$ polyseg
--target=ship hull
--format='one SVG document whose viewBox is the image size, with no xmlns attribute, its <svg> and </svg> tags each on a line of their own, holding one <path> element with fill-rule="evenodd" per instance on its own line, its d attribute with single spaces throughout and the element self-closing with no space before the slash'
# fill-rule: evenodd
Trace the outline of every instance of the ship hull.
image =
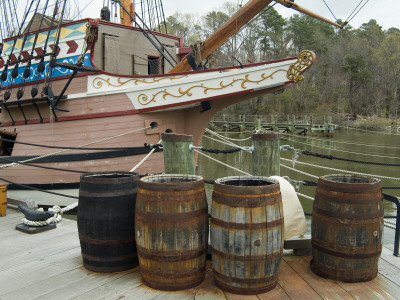
<svg viewBox="0 0 400 300">
<path fill-rule="evenodd" d="M 296 57 L 241 66 L 208 70 L 202 70 L 170 74 L 147 75 L 143 76 L 116 74 L 96 69 L 95 53 L 100 54 L 101 44 L 100 40 L 90 45 L 90 64 L 87 59 L 84 64 L 90 68 L 76 74 L 70 70 L 64 72 L 62 66 L 57 66 L 58 74 L 51 81 L 51 85 L 34 74 L 32 78 L 15 80 L 11 79 L 12 68 L 8 70 L 8 79 L 3 85 L 3 91 L 10 92 L 9 98 L 2 102 L 0 134 L 2 138 L 0 164 L 0 180 L 9 186 L 9 197 L 22 197 L 13 190 L 24 190 L 23 185 L 49 189 L 77 187 L 81 174 L 85 172 L 130 171 L 151 151 L 143 145 L 160 143 L 161 133 L 168 132 L 193 135 L 194 146 L 200 145 L 203 133 L 212 117 L 223 109 L 236 103 L 269 93 L 281 91 L 303 78 L 301 74 L 314 62 L 315 55 L 307 50 Z M 68 58 L 66 62 L 73 61 L 73 53 L 84 47 L 85 38 L 82 30 L 84 23 L 77 22 L 66 26 L 70 29 L 61 41 L 61 53 Z M 156 151 L 134 170 L 140 174 L 160 173 L 164 171 L 162 151 Z M 41 94 L 31 99 L 25 92 L 25 98 L 17 99 L 18 90 L 30 91 L 35 84 L 40 92 L 46 84 L 51 87 L 52 94 Z M 61 203 L 55 198 L 38 196 L 35 200 L 40 204 L 52 205 Z M 113 30 L 110 24 L 92 26 L 100 37 L 101 30 Z M 117 28 L 125 33 L 134 34 L 134 28 Z M 30 198 L 39 193 L 28 191 L 24 197 Z M 175 43 L 175 37 L 160 36 L 168 41 Z M 18 67 L 21 75 L 25 67 L 22 62 Z M 77 37 L 73 44 L 68 36 Z M 9 47 L 6 51 L 10 52 L 12 41 L 8 41 Z M 110 68 L 115 66 L 103 62 Z"/>
</svg>

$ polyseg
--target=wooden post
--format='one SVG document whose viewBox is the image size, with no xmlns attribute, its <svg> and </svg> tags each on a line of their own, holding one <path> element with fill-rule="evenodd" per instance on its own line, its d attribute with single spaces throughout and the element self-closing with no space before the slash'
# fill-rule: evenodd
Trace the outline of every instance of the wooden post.
<svg viewBox="0 0 400 300">
<path fill-rule="evenodd" d="M 189 135 L 182 134 L 166 133 L 162 133 L 161 136 L 163 143 L 163 150 L 165 173 L 168 174 L 186 174 L 195 175 L 194 160 L 193 151 L 188 148 L 193 142 L 193 136 Z"/>
<path fill-rule="evenodd" d="M 254 148 L 252 155 L 253 169 L 253 176 L 280 176 L 280 134 L 275 132 L 271 132 L 269 133 L 257 134 L 253 134 L 252 137 Z"/>
<path fill-rule="evenodd" d="M 0 217 L 4 217 L 6 216 L 7 200 L 7 185 L 0 185 Z"/>
<path fill-rule="evenodd" d="M 260 119 L 256 119 L 255 122 L 255 129 L 258 130 L 262 128 L 261 121 Z"/>
</svg>

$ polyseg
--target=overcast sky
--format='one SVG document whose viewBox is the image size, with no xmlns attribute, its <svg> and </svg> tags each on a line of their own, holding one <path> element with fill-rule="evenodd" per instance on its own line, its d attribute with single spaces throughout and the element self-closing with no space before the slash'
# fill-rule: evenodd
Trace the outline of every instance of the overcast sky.
<svg viewBox="0 0 400 300">
<path fill-rule="evenodd" d="M 358 28 L 361 24 L 366 23 L 371 19 L 376 19 L 379 25 L 386 29 L 393 27 L 400 28 L 400 0 L 375 0 L 369 1 L 365 0 L 361 2 L 367 4 L 361 9 L 360 13 L 355 16 L 349 24 L 353 27 Z M 210 11 L 218 9 L 222 7 L 226 0 L 183 0 L 163 0 L 165 15 L 168 16 L 178 11 L 183 12 L 205 14 Z M 337 19 L 346 20 L 353 11 L 359 4 L 361 0 L 324 0 L 328 5 Z M 332 20 L 334 18 L 325 4 L 323 0 L 296 0 L 295 2 L 299 5 Z M 283 6 L 277 3 L 274 7 L 285 18 L 290 16 L 294 11 Z M 231 0 L 232 3 L 245 4 L 247 0 Z"/>
<path fill-rule="evenodd" d="M 371 19 L 376 19 L 379 25 L 386 29 L 393 27 L 400 28 L 400 0 L 295 0 L 296 4 L 315 12 L 333 21 L 334 18 L 324 2 L 328 4 L 334 15 L 338 19 L 346 20 L 360 3 L 366 4 L 350 23 L 351 27 L 358 28 L 362 24 L 367 22 Z M 178 12 L 198 14 L 198 16 L 204 15 L 211 11 L 222 9 L 224 3 L 229 2 L 239 4 L 246 4 L 248 0 L 162 0 L 163 4 L 165 15 L 168 16 Z M 100 15 L 100 10 L 104 2 L 109 4 L 112 0 L 81 0 L 74 2 L 68 0 L 72 3 L 78 3 L 81 10 L 84 9 L 81 16 L 84 17 L 98 18 Z M 285 18 L 296 12 L 277 3 L 273 7 Z M 22 13 L 26 6 L 26 1 L 18 1 L 21 8 L 17 9 Z M 276 2 L 273 1 L 271 5 Z"/>
</svg>

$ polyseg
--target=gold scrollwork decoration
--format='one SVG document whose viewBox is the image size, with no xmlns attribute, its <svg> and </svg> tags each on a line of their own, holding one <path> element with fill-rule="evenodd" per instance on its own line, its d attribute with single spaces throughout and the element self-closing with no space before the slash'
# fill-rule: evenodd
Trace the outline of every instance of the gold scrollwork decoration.
<svg viewBox="0 0 400 300">
<path fill-rule="evenodd" d="M 315 62 L 316 56 L 314 52 L 307 50 L 303 50 L 298 54 L 297 58 L 297 62 L 291 65 L 290 65 L 289 69 L 287 73 L 287 78 L 295 82 L 303 81 L 304 77 L 302 74 Z"/>
<path fill-rule="evenodd" d="M 133 82 L 135 86 L 136 85 L 140 83 L 151 84 L 159 82 L 163 80 L 171 80 L 169 81 L 185 78 L 187 77 L 187 75 L 184 75 L 180 76 L 176 76 L 156 77 L 147 79 L 145 78 L 132 78 L 125 80 L 123 78 L 119 77 L 116 84 L 111 82 L 111 78 L 109 77 L 107 78 L 97 77 L 93 79 L 93 87 L 97 89 L 99 89 L 103 87 L 103 83 L 106 83 L 108 87 L 109 86 L 116 87 L 120 87 L 128 83 L 129 82 Z"/>
<path fill-rule="evenodd" d="M 152 102 L 156 102 L 157 95 L 160 95 L 165 100 L 167 96 L 178 98 L 182 97 L 186 95 L 190 97 L 194 93 L 192 93 L 195 88 L 199 88 L 203 89 L 203 93 L 207 94 L 209 90 L 221 90 L 233 85 L 238 82 L 241 82 L 240 87 L 241 85 L 242 89 L 247 89 L 246 83 L 253 83 L 258 84 L 263 81 L 269 79 L 273 79 L 273 76 L 278 72 L 288 72 L 288 70 L 283 69 L 279 69 L 268 75 L 264 73 L 261 74 L 261 79 L 257 80 L 253 80 L 249 78 L 250 74 L 246 74 L 243 78 L 234 78 L 231 82 L 226 84 L 222 81 L 220 81 L 219 86 L 215 87 L 209 87 L 204 85 L 204 83 L 197 85 L 192 86 L 185 90 L 182 90 L 180 87 L 178 90 L 178 94 L 173 94 L 165 89 L 153 94 L 151 98 L 147 96 L 147 95 L 143 93 L 138 96 L 138 102 L 142 105 L 147 105 Z"/>
</svg>

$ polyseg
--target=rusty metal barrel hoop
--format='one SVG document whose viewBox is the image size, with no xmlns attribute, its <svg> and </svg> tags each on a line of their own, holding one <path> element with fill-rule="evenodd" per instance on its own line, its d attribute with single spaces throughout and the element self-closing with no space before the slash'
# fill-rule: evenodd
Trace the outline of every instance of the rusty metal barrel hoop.
<svg viewBox="0 0 400 300">
<path fill-rule="evenodd" d="M 319 177 L 313 208 L 312 227 L 312 250 L 313 258 L 310 264 L 312 271 L 320 276 L 346 282 L 359 282 L 368 281 L 376 277 L 378 269 L 378 262 L 382 248 L 383 220 L 383 207 L 382 184 L 378 179 L 360 175 L 336 174 Z"/>
<path fill-rule="evenodd" d="M 279 182 L 270 178 L 258 176 L 231 176 L 215 180 L 212 203 L 210 229 L 211 239 L 211 249 L 213 268 L 216 285 L 225 291 L 240 294 L 260 294 L 275 288 L 283 252 L 283 210 Z"/>
<path fill-rule="evenodd" d="M 138 265 L 134 228 L 135 206 L 137 191 L 137 187 L 139 180 L 139 175 L 131 172 L 110 171 L 106 172 L 87 173 L 82 174 L 80 179 L 79 200 L 77 216 L 77 223 L 83 261 L 84 266 L 91 271 L 100 272 L 113 272 L 126 270 L 134 267 Z"/>
<path fill-rule="evenodd" d="M 139 181 L 138 195 L 136 205 L 136 237 L 140 268 L 143 282 L 150 287 L 162 290 L 181 290 L 191 288 L 199 284 L 204 280 L 208 238 L 208 210 L 205 191 L 204 180 L 200 176 L 181 174 L 164 174 L 144 177 Z"/>
</svg>

